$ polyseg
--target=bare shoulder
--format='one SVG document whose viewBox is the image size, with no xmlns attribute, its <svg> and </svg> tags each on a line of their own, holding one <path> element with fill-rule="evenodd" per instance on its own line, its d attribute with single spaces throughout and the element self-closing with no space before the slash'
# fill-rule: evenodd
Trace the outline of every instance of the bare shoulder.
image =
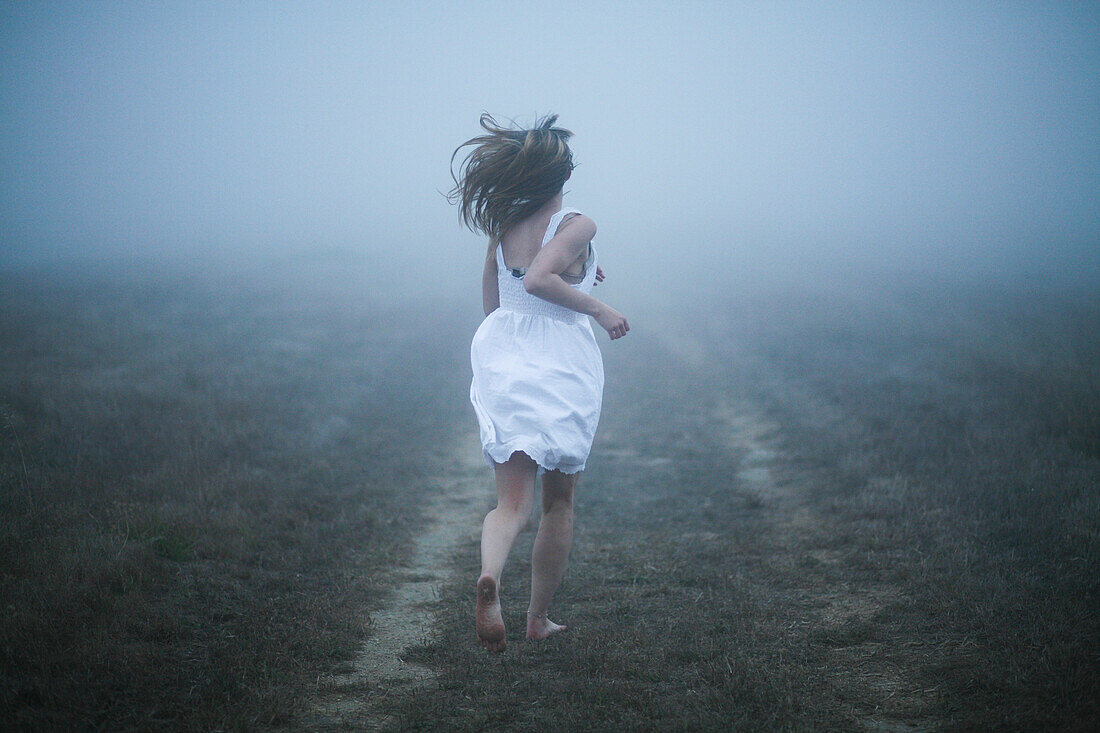
<svg viewBox="0 0 1100 733">
<path fill-rule="evenodd" d="M 570 213 L 565 216 L 559 225 L 555 234 L 556 237 L 565 236 L 572 242 L 587 243 L 594 237 L 597 229 L 596 224 L 592 218 L 580 213 Z"/>
</svg>

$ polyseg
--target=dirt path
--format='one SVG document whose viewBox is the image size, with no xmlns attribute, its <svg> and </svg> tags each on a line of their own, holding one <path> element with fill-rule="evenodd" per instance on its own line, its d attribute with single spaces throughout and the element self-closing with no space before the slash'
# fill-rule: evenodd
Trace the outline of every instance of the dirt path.
<svg viewBox="0 0 1100 733">
<path fill-rule="evenodd" d="M 838 528 L 804 493 L 804 487 L 781 479 L 785 460 L 777 439 L 779 426 L 763 417 L 750 404 L 719 404 L 713 412 L 727 425 L 730 449 L 740 457 L 737 479 L 760 496 L 770 509 L 773 536 L 786 555 L 777 563 L 781 568 L 804 566 L 798 579 L 803 628 L 819 637 L 838 640 L 828 653 L 830 668 L 844 671 L 828 680 L 838 697 L 867 701 L 858 709 L 849 711 L 863 729 L 877 731 L 913 731 L 925 729 L 905 721 L 920 717 L 929 701 L 929 691 L 919 689 L 904 670 L 884 654 L 884 643 L 876 640 L 855 641 L 852 633 L 873 624 L 877 616 L 902 599 L 904 590 L 887 583 L 845 579 L 847 557 L 833 548 L 830 540 Z"/>
<path fill-rule="evenodd" d="M 864 701 L 847 712 L 862 729 L 877 731 L 916 731 L 934 727 L 927 716 L 936 691 L 920 689 L 880 640 L 852 641 L 852 631 L 866 627 L 904 598 L 904 589 L 881 581 L 871 583 L 850 573 L 846 566 L 850 558 L 835 549 L 834 538 L 839 529 L 836 520 L 826 515 L 797 477 L 782 449 L 782 427 L 768 417 L 750 395 L 748 399 L 718 400 L 709 408 L 710 418 L 724 428 L 724 436 L 719 442 L 737 463 L 736 482 L 756 496 L 768 510 L 760 518 L 768 523 L 778 552 L 773 564 L 776 574 L 795 574 L 800 621 L 794 635 L 809 633 L 841 640 L 827 652 L 829 667 L 842 673 L 831 675 L 827 683 L 839 699 Z M 706 344 L 686 330 L 667 323 L 659 332 L 668 351 L 683 370 L 704 370 L 708 361 L 718 357 L 709 353 Z M 825 427 L 843 418 L 835 409 L 792 385 L 769 379 L 755 386 L 762 396 L 782 391 L 784 400 L 801 406 L 805 419 Z M 888 479 L 882 479 L 882 490 L 890 490 Z"/>
<path fill-rule="evenodd" d="M 424 494 L 427 502 L 423 514 L 428 523 L 416 539 L 409 566 L 393 571 L 392 583 L 396 588 L 383 607 L 369 614 L 368 621 L 370 635 L 351 664 L 352 670 L 320 680 L 318 696 L 312 703 L 312 716 L 306 725 L 309 730 L 375 730 L 386 727 L 389 719 L 377 710 L 376 703 L 395 691 L 405 693 L 434 680 L 435 671 L 402 658 L 406 648 L 424 643 L 433 633 L 439 586 L 451 580 L 448 573 L 454 551 L 480 534 L 480 521 L 490 504 L 490 474 L 482 457 L 475 431 L 467 430 L 454 439 L 454 464 L 431 478 Z"/>
<path fill-rule="evenodd" d="M 773 381 L 754 386 L 761 396 L 728 393 L 703 407 L 699 417 L 716 426 L 721 436 L 716 445 L 736 466 L 735 481 L 739 488 L 758 497 L 774 556 L 762 560 L 768 567 L 755 570 L 765 582 L 780 576 L 795 591 L 775 601 L 796 612 L 785 632 L 798 644 L 824 646 L 829 671 L 822 671 L 822 692 L 831 691 L 834 700 L 823 699 L 822 704 L 845 707 L 843 716 L 865 730 L 907 731 L 924 729 L 931 692 L 918 689 L 881 640 L 853 638 L 855 631 L 870 626 L 902 598 L 903 590 L 881 582 L 870 583 L 848 570 L 849 557 L 835 546 L 838 524 L 813 500 L 784 453 L 782 427 L 763 410 L 764 395 L 795 387 Z M 381 712 L 380 702 L 408 696 L 431 684 L 438 671 L 403 659 L 405 650 L 431 639 L 439 606 L 437 589 L 452 581 L 447 572 L 457 547 L 476 541 L 481 517 L 492 501 L 488 491 L 491 477 L 482 460 L 474 431 L 466 430 L 455 440 L 451 453 L 459 460 L 432 478 L 423 495 L 428 499 L 423 512 L 429 521 L 415 543 L 409 566 L 393 572 L 393 594 L 369 616 L 370 636 L 347 671 L 322 680 L 307 727 L 313 730 L 377 730 L 398 724 Z M 666 345 L 675 362 L 671 368 L 701 374 L 715 357 L 703 342 L 672 326 L 661 330 L 676 337 Z M 670 457 L 634 455 L 630 432 L 638 427 L 627 423 L 603 426 L 604 433 L 623 432 L 623 439 L 603 451 L 645 467 L 665 466 Z M 842 418 L 808 394 L 788 394 L 784 397 L 806 407 L 807 418 L 825 425 Z"/>
</svg>

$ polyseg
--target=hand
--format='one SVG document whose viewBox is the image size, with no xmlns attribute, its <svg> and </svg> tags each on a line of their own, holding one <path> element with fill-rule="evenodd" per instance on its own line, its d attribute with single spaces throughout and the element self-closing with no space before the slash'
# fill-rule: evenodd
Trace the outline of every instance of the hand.
<svg viewBox="0 0 1100 733">
<path fill-rule="evenodd" d="M 620 313 L 614 309 L 605 306 L 596 318 L 597 322 L 608 332 L 611 339 L 614 340 L 620 338 L 626 334 L 630 329 L 627 319 Z"/>
<path fill-rule="evenodd" d="M 595 280 L 594 286 L 597 285 L 605 279 L 605 275 L 601 266 L 597 265 Z"/>
</svg>

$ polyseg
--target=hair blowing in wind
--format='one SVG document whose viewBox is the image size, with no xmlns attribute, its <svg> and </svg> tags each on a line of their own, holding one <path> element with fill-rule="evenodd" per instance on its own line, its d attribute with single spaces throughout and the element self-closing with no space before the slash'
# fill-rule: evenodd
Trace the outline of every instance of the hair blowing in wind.
<svg viewBox="0 0 1100 733">
<path fill-rule="evenodd" d="M 566 129 L 554 126 L 558 116 L 551 113 L 537 120 L 534 128 L 503 127 L 491 114 L 483 113 L 479 123 L 488 133 L 472 138 L 456 148 L 451 159 L 452 177 L 456 183 L 447 196 L 450 202 L 459 204 L 463 223 L 471 229 L 498 239 L 514 224 L 528 217 L 561 191 L 573 168 L 572 155 L 568 142 L 573 133 Z M 463 158 L 458 176 L 454 170 L 454 160 L 461 150 L 472 145 L 472 150 Z"/>
</svg>

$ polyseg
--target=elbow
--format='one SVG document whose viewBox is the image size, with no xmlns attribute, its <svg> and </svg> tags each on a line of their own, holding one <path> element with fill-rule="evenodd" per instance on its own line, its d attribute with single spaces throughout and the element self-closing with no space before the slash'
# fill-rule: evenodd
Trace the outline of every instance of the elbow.
<svg viewBox="0 0 1100 733">
<path fill-rule="evenodd" d="M 545 290 L 546 282 L 545 278 L 529 271 L 525 276 L 523 280 L 523 285 L 526 292 L 533 295 L 538 296 Z"/>
</svg>

